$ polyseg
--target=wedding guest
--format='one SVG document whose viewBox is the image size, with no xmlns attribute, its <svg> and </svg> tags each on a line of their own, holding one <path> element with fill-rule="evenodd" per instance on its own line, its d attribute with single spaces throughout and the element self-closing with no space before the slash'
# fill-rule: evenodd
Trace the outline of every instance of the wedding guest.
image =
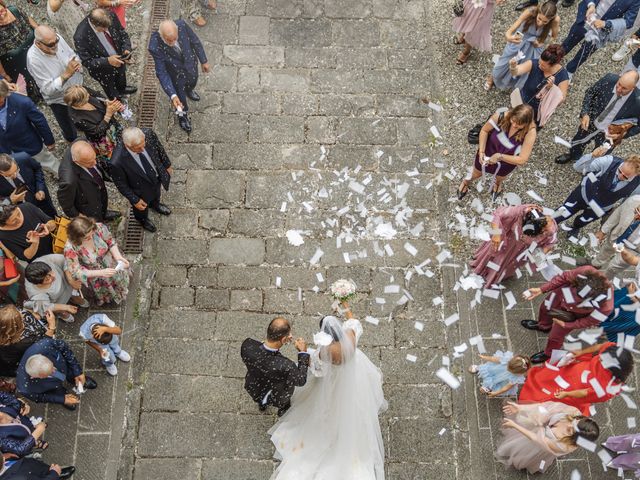
<svg viewBox="0 0 640 480">
<path fill-rule="evenodd" d="M 485 90 L 490 90 L 494 85 L 500 89 L 507 89 L 522 88 L 528 76 L 524 74 L 515 79 L 510 72 L 509 63 L 512 58 L 518 56 L 517 63 L 522 63 L 540 58 L 545 43 L 550 38 L 556 42 L 560 25 L 560 18 L 557 14 L 557 7 L 554 1 L 549 0 L 540 5 L 525 10 L 505 33 L 507 43 L 500 58 L 496 63 L 484 86 Z"/>
<path fill-rule="evenodd" d="M 640 78 L 640 74 L 634 70 L 619 75 L 608 73 L 586 90 L 580 114 L 581 120 L 578 130 L 572 139 L 569 152 L 556 157 L 555 162 L 561 164 L 577 161 L 582 155 L 587 145 L 593 140 L 597 146 L 602 145 L 607 138 L 613 141 L 631 137 L 640 133 L 640 91 L 636 86 Z M 621 134 L 615 134 L 608 129 L 614 122 L 630 119 L 635 121 L 635 126 Z"/>
<path fill-rule="evenodd" d="M 561 349 L 566 336 L 573 330 L 592 327 L 605 320 L 613 310 L 613 290 L 611 284 L 603 274 L 593 267 L 588 265 L 566 271 L 554 277 L 540 287 L 529 288 L 524 295 L 525 299 L 532 300 L 542 294 L 548 294 L 545 301 L 540 304 L 537 321 L 528 319 L 521 321 L 522 326 L 527 329 L 548 333 L 549 335 L 545 350 L 534 354 L 531 358 L 532 363 L 541 363 L 549 359 L 553 350 Z"/>
<path fill-rule="evenodd" d="M 55 221 L 43 213 L 40 209 L 29 203 L 23 203 L 18 205 L 0 205 L 0 241 L 20 260 L 27 262 L 44 255 L 54 253 L 50 235 L 55 231 L 56 227 Z"/>
<path fill-rule="evenodd" d="M 70 117 L 68 109 L 63 99 L 65 90 L 74 85 L 81 85 L 83 81 L 82 66 L 79 59 L 66 41 L 49 26 L 41 25 L 35 29 L 35 41 L 28 51 L 27 56 L 27 67 L 38 86 L 45 102 L 49 105 L 66 141 L 70 143 L 77 138 L 77 132 Z"/>
<path fill-rule="evenodd" d="M 518 389 L 518 385 L 522 385 L 525 381 L 527 372 L 532 365 L 527 357 L 520 355 L 515 355 L 509 351 L 503 352 L 499 350 L 492 356 L 489 356 L 480 354 L 479 357 L 486 362 L 479 365 L 470 365 L 469 372 L 473 374 L 477 374 L 481 381 L 482 385 L 479 390 L 489 397 L 506 396 L 513 396 L 517 395 Z"/>
<path fill-rule="evenodd" d="M 541 207 L 533 204 L 522 204 L 524 205 L 499 207 L 494 213 L 491 225 L 491 239 L 480 246 L 474 255 L 471 265 L 475 273 L 483 277 L 485 281 L 485 288 L 491 288 L 509 278 L 514 274 L 516 270 L 531 260 L 530 246 L 534 244 L 545 253 L 549 253 L 557 242 L 557 226 L 555 221 L 550 215 L 543 215 Z"/>
<path fill-rule="evenodd" d="M 624 200 L 634 193 L 640 185 L 640 156 L 636 155 L 629 156 L 625 159 L 611 155 L 607 155 L 593 159 L 593 155 L 587 154 L 575 165 L 586 164 L 581 168 L 581 172 L 584 176 L 578 186 L 572 191 L 555 214 L 557 223 L 561 223 L 575 215 L 579 215 L 573 220 L 568 236 L 576 236 L 583 227 L 602 217 L 616 205 L 619 201 Z M 590 176 L 589 172 L 595 174 Z"/>
<path fill-rule="evenodd" d="M 301 338 L 296 339 L 294 344 L 298 352 L 298 360 L 297 364 L 281 354 L 280 349 L 285 345 L 293 340 L 290 323 L 282 317 L 276 317 L 269 323 L 266 340 L 262 342 L 249 338 L 245 339 L 241 347 L 241 354 L 242 360 L 247 368 L 244 387 L 251 397 L 258 405 L 260 411 L 265 411 L 268 405 L 272 405 L 278 408 L 278 416 L 282 416 L 291 406 L 290 400 L 296 386 L 304 386 L 307 380 L 307 371 L 309 364 L 306 342 Z"/>
<path fill-rule="evenodd" d="M 108 163 L 115 147 L 120 140 L 123 128 L 119 113 L 125 106 L 117 99 L 109 100 L 105 99 L 97 92 L 82 85 L 73 86 L 66 90 L 63 100 L 68 107 L 69 115 L 76 129 L 84 134 L 85 138 L 94 148 L 98 162 L 104 168 Z"/>
<path fill-rule="evenodd" d="M 640 478 L 640 433 L 625 434 L 627 435 L 611 436 L 602 444 L 607 450 L 616 454 L 614 458 L 607 464 L 607 467 L 620 470 L 634 471 L 636 478 Z"/>
<path fill-rule="evenodd" d="M 37 207 L 50 217 L 55 217 L 57 212 L 52 202 L 48 188 L 46 184 L 42 167 L 34 158 L 25 153 L 17 153 L 12 156 L 0 153 L 0 198 L 8 199 L 13 205 L 25 202 L 32 204 Z"/>
<path fill-rule="evenodd" d="M 605 321 L 602 322 L 601 326 L 605 335 L 610 342 L 617 342 L 619 334 L 622 334 L 635 337 L 640 334 L 640 325 L 636 321 L 637 304 L 639 301 L 638 294 L 639 294 L 636 282 L 630 282 L 627 286 L 614 291 L 614 310 Z"/>
<path fill-rule="evenodd" d="M 30 406 L 24 401 L 17 398 L 12 394 L 0 391 L 0 452 L 7 454 L 12 454 L 18 457 L 23 457 L 32 454 L 34 449 L 44 450 L 48 447 L 48 443 L 42 439 L 47 426 L 45 422 L 39 422 L 36 426 L 32 423 L 31 419 L 27 416 L 30 412 Z"/>
<path fill-rule="evenodd" d="M 456 33 L 454 43 L 463 45 L 463 49 L 455 61 L 459 65 L 463 65 L 467 62 L 473 48 L 475 48 L 482 52 L 486 52 L 491 51 L 491 27 L 496 5 L 501 5 L 506 0 L 464 0 L 464 13 L 461 17 L 456 17 L 453 22 L 453 28 Z"/>
<path fill-rule="evenodd" d="M 118 370 L 115 364 L 116 358 L 125 363 L 130 361 L 130 355 L 121 348 L 119 339 L 122 334 L 122 329 L 115 324 L 106 314 L 94 314 L 85 321 L 80 328 L 80 337 L 84 339 L 86 344 L 96 351 L 101 358 L 101 362 L 109 374 L 113 376 L 117 375 Z"/>
<path fill-rule="evenodd" d="M 80 400 L 77 396 L 68 392 L 65 386 L 65 381 L 74 386 L 82 385 L 86 389 L 93 389 L 97 388 L 97 382 L 90 377 L 85 375 L 72 350 L 65 341 L 48 338 L 44 338 L 30 346 L 26 351 L 19 365 L 16 377 L 17 391 L 26 398 L 38 403 L 52 403 L 61 404 L 68 410 L 75 410 Z"/>
<path fill-rule="evenodd" d="M 38 25 L 32 17 L 27 15 L 15 6 L 7 6 L 5 0 L 0 0 L 0 75 L 8 81 L 15 82 L 21 74 L 26 82 L 28 94 L 34 101 L 38 101 L 40 94 L 36 85 L 27 68 L 27 52 L 34 41 L 34 30 Z"/>
<path fill-rule="evenodd" d="M 77 27 L 82 20 L 87 16 L 92 6 L 90 0 L 47 0 L 47 12 L 51 25 L 56 28 L 64 39 L 73 42 L 73 37 Z"/>
<path fill-rule="evenodd" d="M 599 243 L 599 254 L 591 261 L 592 265 L 604 271 L 608 278 L 621 275 L 624 270 L 631 267 L 614 248 L 614 244 L 622 244 L 634 252 L 640 240 L 640 195 L 632 195 L 611 213 L 595 235 Z"/>
<path fill-rule="evenodd" d="M 67 242 L 64 249 L 65 263 L 65 269 L 69 271 L 74 279 L 80 280 L 90 291 L 99 306 L 110 303 L 120 304 L 127 296 L 130 276 L 129 263 L 120 251 L 116 242 L 106 225 L 99 223 L 89 217 L 79 216 L 71 221 L 67 228 Z M 117 268 L 119 263 L 121 267 Z"/>
<path fill-rule="evenodd" d="M 61 467 L 56 464 L 48 464 L 34 458 L 25 457 L 18 459 L 10 454 L 0 455 L 0 470 L 4 472 L 2 475 L 3 480 L 23 480 L 28 478 L 30 480 L 65 480 L 71 478 L 76 470 L 74 466 Z"/>
<path fill-rule="evenodd" d="M 500 463 L 518 470 L 527 470 L 530 474 L 546 472 L 556 459 L 571 453 L 576 450 L 579 438 L 594 442 L 599 437 L 599 428 L 596 422 L 591 419 L 581 415 L 578 409 L 561 403 L 553 402 L 536 403 L 529 405 L 523 405 L 509 402 L 502 408 L 505 416 L 502 426 L 502 437 L 497 446 L 495 456 Z"/>
<path fill-rule="evenodd" d="M 633 357 L 629 351 L 618 347 L 613 343 L 608 342 L 603 344 L 596 344 L 568 354 L 573 361 L 563 366 L 546 365 L 540 368 L 532 368 L 528 374 L 527 379 L 521 390 L 519 398 L 519 403 L 535 403 L 549 401 L 557 401 L 579 409 L 586 417 L 591 415 L 590 409 L 592 404 L 604 402 L 618 395 L 627 379 L 633 370 Z M 558 376 L 566 383 L 561 386 L 557 380 Z"/>
<path fill-rule="evenodd" d="M 463 199 L 468 193 L 470 183 L 480 178 L 485 174 L 493 175 L 493 184 L 491 188 L 492 197 L 495 201 L 502 192 L 502 182 L 514 169 L 527 163 L 531 154 L 536 138 L 536 131 L 533 114 L 533 109 L 527 105 L 519 105 L 503 114 L 497 112 L 492 115 L 482 128 L 479 135 L 479 143 L 471 175 L 464 178 L 458 190 L 458 199 Z"/>
<path fill-rule="evenodd" d="M 56 331 L 56 319 L 52 312 L 47 312 L 42 316 L 29 310 L 11 305 L 0 306 L 0 376 L 15 376 L 18 365 L 24 353 L 32 344 L 45 337 L 53 338 Z"/>
<path fill-rule="evenodd" d="M 79 280 L 75 280 L 69 270 L 65 270 L 65 257 L 60 254 L 50 254 L 38 258 L 27 266 L 25 270 L 26 283 L 25 283 L 28 299 L 23 305 L 41 315 L 48 311 L 58 314 L 61 319 L 68 323 L 73 323 L 74 319 L 73 315 L 77 312 L 78 307 L 89 308 L 89 303 L 79 294 L 82 284 Z"/>
<path fill-rule="evenodd" d="M 201 27 L 205 26 L 207 22 L 203 15 L 202 10 L 204 8 L 215 11 L 217 8 L 217 0 L 188 0 L 188 17 L 196 26 Z"/>
<path fill-rule="evenodd" d="M 125 14 L 127 9 L 141 2 L 138 0 L 95 0 L 96 6 L 103 8 L 108 9 L 116 15 L 119 21 L 123 28 L 126 28 L 126 18 Z"/>
<path fill-rule="evenodd" d="M 26 293 L 24 287 L 23 269 L 16 257 L 1 241 L 0 243 L 0 303 L 5 304 L 22 305 L 26 297 Z"/>
</svg>

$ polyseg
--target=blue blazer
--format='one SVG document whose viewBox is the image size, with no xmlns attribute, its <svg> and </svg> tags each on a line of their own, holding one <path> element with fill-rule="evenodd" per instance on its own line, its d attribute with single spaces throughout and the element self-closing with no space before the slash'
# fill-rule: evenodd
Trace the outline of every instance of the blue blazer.
<svg viewBox="0 0 640 480">
<path fill-rule="evenodd" d="M 62 340 L 58 340 L 50 338 L 43 338 L 28 348 L 24 354 L 17 371 L 16 378 L 17 391 L 27 398 L 36 402 L 63 404 L 65 395 L 67 391 L 62 380 L 55 378 L 32 378 L 27 374 L 25 367 L 27 360 L 32 356 L 38 354 L 43 355 L 52 361 L 56 370 L 65 375 L 67 379 L 71 381 L 82 373 L 82 369 L 68 344 Z"/>
<path fill-rule="evenodd" d="M 184 20 L 178 20 L 174 23 L 178 26 L 178 43 L 182 52 L 182 56 L 164 42 L 157 31 L 152 33 L 149 43 L 148 49 L 154 59 L 156 74 L 162 88 L 168 96 L 177 95 L 176 86 L 180 83 L 196 83 L 198 76 L 198 64 L 207 63 L 207 58 L 202 44 L 197 36 Z"/>
<path fill-rule="evenodd" d="M 26 200 L 30 203 L 35 203 L 35 193 L 39 191 L 43 191 L 48 194 L 48 190 L 45 181 L 41 164 L 27 153 L 16 153 L 11 155 L 16 162 L 19 168 L 19 173 L 28 189 Z M 14 187 L 7 181 L 5 177 L 0 175 L 0 198 L 7 198 L 14 191 Z"/>
<path fill-rule="evenodd" d="M 610 20 L 623 18 L 625 21 L 627 30 L 628 29 L 632 28 L 640 9 L 640 0 L 616 0 L 601 19 L 605 21 Z M 578 6 L 576 22 L 578 24 L 585 25 L 585 17 L 589 3 L 593 3 L 597 6 L 601 0 L 583 0 Z M 610 21 L 605 28 L 611 28 Z"/>
<path fill-rule="evenodd" d="M 0 153 L 26 152 L 30 155 L 36 155 L 42 150 L 43 144 L 50 145 L 56 143 L 53 134 L 43 114 L 29 97 L 15 93 L 7 96 L 7 117 L 5 130 L 0 127 Z"/>
</svg>

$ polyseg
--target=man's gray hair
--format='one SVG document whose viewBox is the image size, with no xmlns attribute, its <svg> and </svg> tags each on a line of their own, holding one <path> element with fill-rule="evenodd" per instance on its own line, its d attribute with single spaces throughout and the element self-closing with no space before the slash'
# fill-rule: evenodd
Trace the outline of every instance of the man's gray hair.
<svg viewBox="0 0 640 480">
<path fill-rule="evenodd" d="M 1 155 L 0 153 L 0 172 L 7 172 L 12 166 L 12 165 L 16 163 L 15 161 L 10 155 L 2 153 Z"/>
<path fill-rule="evenodd" d="M 145 136 L 143 131 L 137 127 L 128 127 L 123 130 L 122 135 L 122 139 L 124 144 L 128 146 L 135 145 L 145 140 Z"/>
<path fill-rule="evenodd" d="M 26 373 L 33 378 L 38 378 L 50 375 L 53 369 L 53 364 L 50 359 L 41 354 L 33 355 L 27 359 L 25 366 Z"/>
</svg>

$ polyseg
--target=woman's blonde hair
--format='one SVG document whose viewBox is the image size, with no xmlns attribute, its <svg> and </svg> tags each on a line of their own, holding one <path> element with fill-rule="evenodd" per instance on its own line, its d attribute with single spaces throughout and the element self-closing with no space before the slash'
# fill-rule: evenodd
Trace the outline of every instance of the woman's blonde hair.
<svg viewBox="0 0 640 480">
<path fill-rule="evenodd" d="M 0 346 L 5 346 L 13 344 L 19 341 L 24 330 L 24 323 L 20 311 L 13 305 L 7 305 L 0 308 Z"/>
<path fill-rule="evenodd" d="M 513 108 L 506 112 L 499 126 L 507 135 L 514 120 L 518 125 L 524 125 L 524 127 L 519 130 L 516 135 L 516 139 L 518 142 L 522 142 L 531 128 L 535 128 L 533 125 L 534 115 L 533 108 L 527 104 L 522 104 Z"/>
<path fill-rule="evenodd" d="M 80 85 L 73 85 L 66 90 L 63 97 L 63 101 L 70 107 L 77 107 L 85 104 L 90 99 L 90 95 L 86 88 Z"/>
<path fill-rule="evenodd" d="M 77 246 L 81 244 L 85 236 L 96 229 L 96 222 L 93 218 L 80 215 L 72 220 L 67 227 L 67 238 L 73 245 Z"/>
</svg>

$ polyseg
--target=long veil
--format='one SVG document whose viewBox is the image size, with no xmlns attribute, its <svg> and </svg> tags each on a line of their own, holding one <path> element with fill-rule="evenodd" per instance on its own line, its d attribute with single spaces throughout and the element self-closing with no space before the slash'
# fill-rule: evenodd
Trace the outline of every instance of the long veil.
<svg viewBox="0 0 640 480">
<path fill-rule="evenodd" d="M 312 368 L 305 386 L 296 390 L 292 399 L 292 407 L 269 432 L 276 449 L 276 458 L 283 460 L 271 479 L 284 480 L 384 480 L 384 447 L 377 414 L 387 408 L 382 389 L 382 379 L 380 371 L 357 347 L 357 340 L 363 328 L 357 320 L 348 320 L 344 324 L 334 317 L 326 317 L 322 320 L 320 332 L 316 336 L 322 346 L 312 354 Z"/>
</svg>

